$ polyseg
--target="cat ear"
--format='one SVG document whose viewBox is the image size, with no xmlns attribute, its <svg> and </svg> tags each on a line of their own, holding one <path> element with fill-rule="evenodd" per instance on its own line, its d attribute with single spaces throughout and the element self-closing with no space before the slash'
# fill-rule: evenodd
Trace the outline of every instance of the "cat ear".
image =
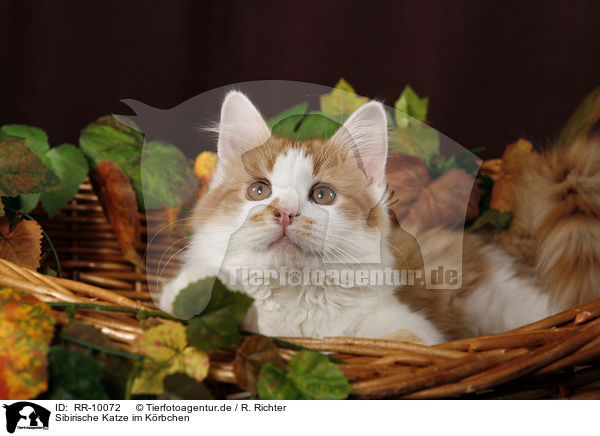
<svg viewBox="0 0 600 436">
<path fill-rule="evenodd" d="M 270 137 L 271 133 L 266 123 L 257 109 L 245 95 L 237 91 L 230 91 L 226 96 L 222 105 L 219 125 L 218 152 L 219 161 L 226 164 L 231 162 L 234 159 L 239 159 L 243 153 L 261 145 Z"/>
<path fill-rule="evenodd" d="M 386 113 L 382 104 L 378 102 L 370 102 L 357 109 L 331 139 L 339 145 L 346 145 L 351 149 L 357 151 L 368 180 L 377 190 L 384 189 L 387 185 L 385 171 L 388 147 L 387 122 Z"/>
</svg>

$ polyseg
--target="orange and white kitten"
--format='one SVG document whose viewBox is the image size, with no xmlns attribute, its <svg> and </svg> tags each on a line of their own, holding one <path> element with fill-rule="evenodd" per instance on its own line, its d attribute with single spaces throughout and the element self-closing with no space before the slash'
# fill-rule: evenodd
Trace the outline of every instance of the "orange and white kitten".
<svg viewBox="0 0 600 436">
<path fill-rule="evenodd" d="M 420 235 L 420 246 L 424 261 L 411 259 L 412 267 L 418 268 L 430 261 L 453 251 L 445 249 L 463 241 L 462 272 L 462 287 L 458 290 L 428 290 L 421 286 L 404 286 L 398 293 L 401 300 L 416 310 L 422 310 L 449 339 L 504 332 L 544 318 L 568 309 L 600 298 L 600 138 L 591 136 L 581 138 L 566 146 L 532 154 L 517 179 L 514 189 L 513 220 L 508 230 L 494 234 L 470 234 L 460 235 L 444 229 L 433 229 Z M 411 242 L 399 235 L 394 245 L 401 251 L 415 253 L 409 247 Z M 461 259 L 444 259 L 448 262 L 458 263 Z"/>
<path fill-rule="evenodd" d="M 459 337 L 496 333 L 515 328 L 600 296 L 600 145 L 577 144 L 551 152 L 526 167 L 517 186 L 514 222 L 510 230 L 499 235 L 471 234 L 440 228 L 419 232 L 419 241 L 389 220 L 385 168 L 388 148 L 386 115 L 381 103 L 373 102 L 361 106 L 329 140 L 294 141 L 273 136 L 260 113 L 242 93 L 230 91 L 222 105 L 218 144 L 219 164 L 208 191 L 198 202 L 191 220 L 196 230 L 180 273 L 162 289 L 160 307 L 169 312 L 178 293 L 190 283 L 207 276 L 217 276 L 231 289 L 247 293 L 255 300 L 244 321 L 244 328 L 271 336 L 349 336 L 394 339 L 432 344 Z M 359 273 L 389 269 L 419 271 L 428 276 L 427 265 L 457 265 L 461 289 L 432 290 L 418 284 L 396 285 L 347 281 L 342 274 L 321 282 L 313 279 L 281 282 L 281 276 L 268 277 L 269 272 L 296 271 L 352 271 Z M 463 244 L 463 251 L 452 249 Z"/>
<path fill-rule="evenodd" d="M 228 288 L 247 293 L 255 300 L 243 323 L 243 328 L 272 336 L 348 336 L 397 339 L 433 344 L 445 339 L 425 316 L 411 310 L 395 296 L 395 286 L 354 286 L 342 277 L 330 276 L 327 281 L 295 282 L 294 272 L 363 270 L 394 266 L 395 259 L 385 241 L 392 231 L 386 201 L 387 120 L 383 105 L 375 102 L 366 104 L 356 111 L 330 140 L 293 141 L 273 136 L 259 112 L 243 94 L 233 91 L 226 96 L 221 111 L 218 144 L 218 165 L 209 188 L 199 201 L 191 219 L 195 232 L 181 271 L 162 291 L 160 307 L 170 312 L 176 295 L 190 283 L 208 276 L 218 276 Z M 252 277 L 246 281 L 233 275 L 245 271 L 274 271 L 283 275 L 272 279 Z"/>
</svg>

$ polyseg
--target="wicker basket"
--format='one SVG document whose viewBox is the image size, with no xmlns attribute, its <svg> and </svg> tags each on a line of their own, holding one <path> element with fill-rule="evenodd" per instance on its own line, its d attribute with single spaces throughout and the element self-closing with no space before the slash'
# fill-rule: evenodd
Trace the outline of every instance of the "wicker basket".
<svg viewBox="0 0 600 436">
<path fill-rule="evenodd" d="M 434 346 L 426 346 L 391 341 L 354 338 L 282 338 L 289 342 L 316 350 L 329 352 L 346 362 L 338 364 L 353 386 L 352 397 L 362 398 L 600 398 L 600 300 L 585 305 L 503 334 L 464 339 Z M 149 293 L 146 275 L 123 258 L 111 228 L 89 183 L 84 183 L 73 201 L 60 215 L 48 221 L 41 213 L 37 216 L 52 239 L 60 256 L 65 278 L 55 278 L 22 268 L 0 259 L 0 285 L 30 292 L 45 302 L 84 302 L 151 311 L 155 309 Z M 132 342 L 143 332 L 140 321 L 135 314 L 93 309 L 77 309 L 75 318 L 96 326 L 116 341 L 120 348 L 130 351 Z M 236 354 L 230 351 L 218 350 L 211 353 L 210 379 L 218 383 L 238 384 L 231 365 Z M 153 220 L 164 220 L 162 213 L 141 215 L 143 228 Z M 287 360 L 298 351 L 280 346 L 280 355 Z M 65 311 L 56 309 L 58 323 L 68 324 L 69 319 Z M 175 239 L 163 248 L 175 253 L 182 245 Z M 146 319 L 146 325 L 162 322 L 159 318 Z M 138 247 L 143 254 L 145 246 Z"/>
</svg>

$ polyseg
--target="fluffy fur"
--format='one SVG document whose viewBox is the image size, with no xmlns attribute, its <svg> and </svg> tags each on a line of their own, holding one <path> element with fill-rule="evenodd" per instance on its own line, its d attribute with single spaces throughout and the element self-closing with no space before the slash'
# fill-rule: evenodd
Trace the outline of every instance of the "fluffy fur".
<svg viewBox="0 0 600 436">
<path fill-rule="evenodd" d="M 293 141 L 266 135 L 266 124 L 247 98 L 238 92 L 231 92 L 226 98 L 222 107 L 218 146 L 219 160 L 217 172 L 208 192 L 199 201 L 192 218 L 195 234 L 182 269 L 176 278 L 164 287 L 160 306 L 169 311 L 178 292 L 188 284 L 203 277 L 217 275 L 229 288 L 249 294 L 256 301 L 244 321 L 245 328 L 268 335 L 291 336 L 349 336 L 402 338 L 430 344 L 442 341 L 443 337 L 424 317 L 410 310 L 394 296 L 394 286 L 374 286 L 348 287 L 338 281 L 314 285 L 281 285 L 279 281 L 255 285 L 232 282 L 231 271 L 244 266 L 252 270 L 332 270 L 394 267 L 394 258 L 387 247 L 381 244 L 387 237 L 391 228 L 385 200 L 385 165 L 387 149 L 387 125 L 385 113 L 380 103 L 369 103 L 358 110 L 329 141 Z M 323 182 L 335 189 L 337 197 L 333 205 L 319 205 L 309 199 L 311 188 Z M 257 181 L 269 182 L 272 190 L 270 198 L 252 202 L 246 195 L 247 187 Z M 298 214 L 287 228 L 287 241 L 281 241 L 281 227 L 276 218 L 277 210 L 292 210 Z"/>
<path fill-rule="evenodd" d="M 385 172 L 387 149 L 387 119 L 381 103 L 371 102 L 359 108 L 330 140 L 293 141 L 272 136 L 261 115 L 243 94 L 231 91 L 223 102 L 218 143 L 219 163 L 210 188 L 197 205 L 191 220 L 196 230 L 180 273 L 164 287 L 159 305 L 170 312 L 176 295 L 188 284 L 203 277 L 218 276 L 229 288 L 250 294 L 255 301 L 244 322 L 244 327 L 270 336 L 352 336 L 395 339 L 430 344 L 453 338 L 506 331 L 599 296 L 600 272 L 600 147 L 579 142 L 541 157 L 523 173 L 516 196 L 515 220 L 509 231 L 497 236 L 458 233 L 442 228 L 421 232 L 392 225 L 389 219 Z M 380 270 L 385 268 L 422 270 L 426 275 L 428 266 L 442 263 L 462 270 L 459 290 L 432 290 L 412 282 L 398 289 L 391 285 L 365 285 L 349 287 L 339 281 L 315 285 L 254 282 L 232 282 L 231 272 L 244 268 L 253 271 L 292 269 L 299 270 Z M 321 182 L 333 188 L 338 196 L 332 205 L 319 205 L 309 199 L 312 188 Z M 254 202 L 245 195 L 248 187 L 256 181 L 268 182 L 273 192 L 269 198 Z M 286 238 L 282 238 L 278 211 L 292 211 Z M 452 250 L 463 243 L 463 250 Z M 418 234 L 418 244 L 412 234 Z"/>
<path fill-rule="evenodd" d="M 591 301 L 600 297 L 600 139 L 592 137 L 580 139 L 562 148 L 556 148 L 531 157 L 516 180 L 514 214 L 510 229 L 494 235 L 484 234 L 465 234 L 463 241 L 462 285 L 459 290 L 433 291 L 416 286 L 399 289 L 399 297 L 414 309 L 426 311 L 428 316 L 448 338 L 458 338 L 482 334 L 500 333 Z M 426 260 L 451 252 L 443 248 L 459 243 L 462 236 L 444 229 L 436 229 L 423 233 L 420 248 Z"/>
</svg>

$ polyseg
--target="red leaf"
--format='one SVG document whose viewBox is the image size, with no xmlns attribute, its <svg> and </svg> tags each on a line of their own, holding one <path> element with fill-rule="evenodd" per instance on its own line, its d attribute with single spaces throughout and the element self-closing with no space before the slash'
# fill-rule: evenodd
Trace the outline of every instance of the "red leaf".
<svg viewBox="0 0 600 436">
<path fill-rule="evenodd" d="M 143 269 L 143 262 L 135 247 L 141 243 L 141 227 L 139 219 L 135 193 L 128 178 L 119 166 L 111 161 L 105 160 L 98 163 L 96 172 L 91 174 L 92 183 L 102 205 L 104 212 L 111 224 L 124 257 L 137 266 Z"/>
</svg>

